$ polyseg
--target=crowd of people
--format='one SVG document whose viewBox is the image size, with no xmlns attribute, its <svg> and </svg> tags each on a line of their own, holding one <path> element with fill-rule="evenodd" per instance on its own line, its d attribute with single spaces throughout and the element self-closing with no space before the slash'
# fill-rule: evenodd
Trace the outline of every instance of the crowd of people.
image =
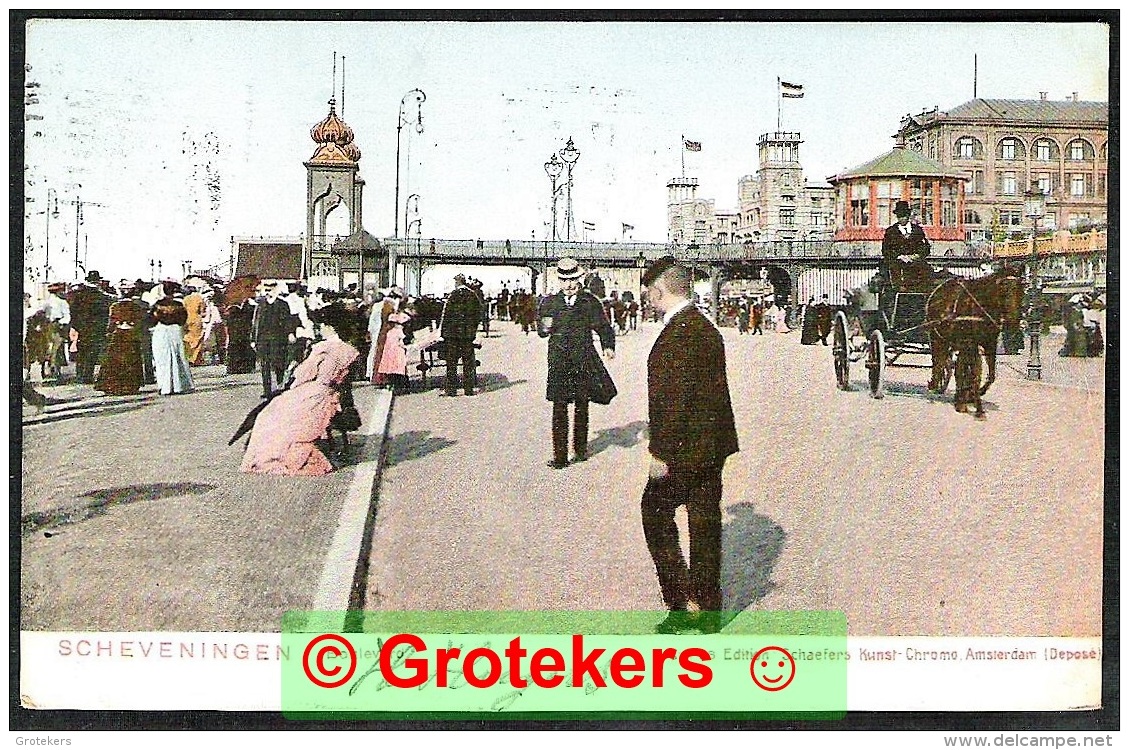
<svg viewBox="0 0 1129 750">
<path fill-rule="evenodd" d="M 1104 295 L 1096 296 L 1089 294 L 1076 294 L 1071 297 L 1065 310 L 1063 323 L 1066 331 L 1066 339 L 1058 355 L 1064 357 L 1098 357 L 1103 356 L 1105 345 L 1101 324 L 1102 313 L 1105 308 Z"/>
</svg>

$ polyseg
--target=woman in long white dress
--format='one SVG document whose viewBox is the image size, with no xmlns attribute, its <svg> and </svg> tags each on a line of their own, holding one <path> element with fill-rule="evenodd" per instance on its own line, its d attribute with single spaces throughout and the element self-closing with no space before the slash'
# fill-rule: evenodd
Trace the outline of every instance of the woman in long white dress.
<svg viewBox="0 0 1129 750">
<path fill-rule="evenodd" d="M 184 325 L 187 320 L 187 311 L 182 303 L 169 296 L 157 302 L 152 313 L 155 323 L 151 335 L 155 374 L 159 390 L 162 395 L 178 394 L 191 392 L 193 387 L 191 374 L 185 350 L 184 335 Z"/>
</svg>

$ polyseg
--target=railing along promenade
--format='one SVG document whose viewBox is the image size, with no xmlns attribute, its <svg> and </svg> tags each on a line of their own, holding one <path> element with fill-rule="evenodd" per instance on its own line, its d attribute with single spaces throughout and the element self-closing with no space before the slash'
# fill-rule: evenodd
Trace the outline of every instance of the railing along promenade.
<svg viewBox="0 0 1129 750">
<path fill-rule="evenodd" d="M 879 243 L 835 242 L 829 240 L 699 244 L 567 242 L 536 241 L 458 240 L 415 238 L 385 238 L 380 241 L 402 261 L 413 259 L 429 261 L 476 261 L 486 264 L 535 263 L 552 263 L 563 257 L 572 257 L 582 262 L 598 262 L 606 265 L 621 266 L 639 265 L 667 254 L 688 262 L 730 262 L 784 260 L 876 259 L 881 255 Z M 960 257 L 976 257 L 969 247 Z"/>
<path fill-rule="evenodd" d="M 1026 257 L 1079 254 L 1105 252 L 1107 248 L 1107 232 L 1095 230 L 1084 234 L 1073 234 L 1067 231 L 1057 232 L 1050 236 L 1034 238 L 1030 236 L 1022 239 L 993 243 L 991 247 L 991 257 L 1004 257 L 1022 258 Z"/>
</svg>

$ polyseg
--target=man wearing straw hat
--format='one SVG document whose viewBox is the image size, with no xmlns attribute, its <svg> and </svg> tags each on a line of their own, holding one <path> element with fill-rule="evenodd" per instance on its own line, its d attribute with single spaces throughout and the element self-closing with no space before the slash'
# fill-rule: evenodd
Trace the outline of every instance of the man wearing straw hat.
<svg viewBox="0 0 1129 750">
<path fill-rule="evenodd" d="M 601 302 L 581 285 L 584 272 L 574 258 L 562 258 L 555 267 L 561 290 L 544 301 L 539 312 L 538 335 L 549 338 L 546 398 L 553 403 L 552 418 L 552 436 L 553 458 L 547 463 L 551 468 L 562 469 L 568 466 L 569 424 L 568 405 L 573 403 L 573 450 L 577 463 L 588 458 L 588 434 L 590 367 L 593 357 L 598 362 L 592 339 L 592 332 L 598 334 L 605 357 L 614 359 L 615 335 L 610 323 L 604 314 Z"/>
</svg>

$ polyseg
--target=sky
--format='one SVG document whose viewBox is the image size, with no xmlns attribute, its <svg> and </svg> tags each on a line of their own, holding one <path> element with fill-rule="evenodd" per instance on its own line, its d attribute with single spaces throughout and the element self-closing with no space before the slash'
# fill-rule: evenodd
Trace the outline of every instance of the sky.
<svg viewBox="0 0 1129 750">
<path fill-rule="evenodd" d="M 574 224 L 593 223 L 592 241 L 666 241 L 666 182 L 682 172 L 700 180 L 699 197 L 714 198 L 718 209 L 736 209 L 738 178 L 757 172 L 756 138 L 778 127 L 777 77 L 803 86 L 804 98 L 782 100 L 780 125 L 803 136 L 800 155 L 807 181 L 818 182 L 890 150 L 901 117 L 935 107 L 950 109 L 973 98 L 973 55 L 980 98 L 1056 99 L 1108 100 L 1109 29 L 1101 25 L 1074 23 L 562 23 L 163 21 L 35 19 L 27 28 L 27 102 L 26 176 L 28 265 L 43 267 L 49 238 L 52 277 L 74 277 L 77 201 L 83 201 L 78 260 L 108 278 L 150 278 L 150 261 L 160 261 L 165 276 L 177 276 L 186 260 L 197 270 L 228 259 L 231 236 L 297 236 L 306 229 L 306 161 L 315 151 L 308 131 L 326 115 L 332 94 L 361 151 L 364 227 L 379 238 L 393 235 L 397 119 L 402 96 L 416 87 L 425 91 L 422 134 L 407 125 L 401 135 L 400 224 L 406 196 L 418 193 L 423 238 L 546 239 L 552 195 L 543 164 L 572 137 L 580 155 L 573 173 Z M 702 143 L 701 152 L 683 152 L 683 138 Z M 557 205 L 563 232 L 564 194 Z"/>
</svg>

